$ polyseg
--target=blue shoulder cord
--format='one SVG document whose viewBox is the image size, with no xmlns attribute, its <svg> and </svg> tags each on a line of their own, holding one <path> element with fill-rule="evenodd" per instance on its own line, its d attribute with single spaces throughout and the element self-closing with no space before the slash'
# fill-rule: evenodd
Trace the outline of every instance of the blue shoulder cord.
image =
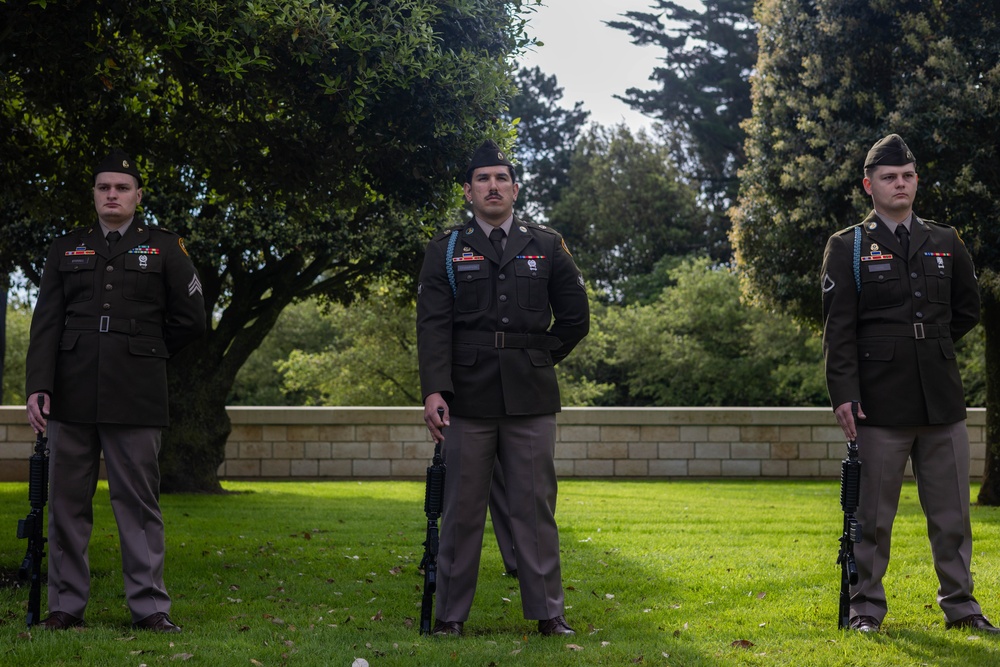
<svg viewBox="0 0 1000 667">
<path fill-rule="evenodd" d="M 856 226 L 854 236 L 853 269 L 857 292 L 861 293 L 860 265 L 861 243 L 861 231 L 859 226 Z"/>
<path fill-rule="evenodd" d="M 454 230 L 451 234 L 448 245 L 447 253 L 445 259 L 447 276 L 453 293 L 453 297 L 457 296 L 457 288 L 453 265 L 452 259 L 453 257 L 458 235 L 458 231 Z"/>
</svg>

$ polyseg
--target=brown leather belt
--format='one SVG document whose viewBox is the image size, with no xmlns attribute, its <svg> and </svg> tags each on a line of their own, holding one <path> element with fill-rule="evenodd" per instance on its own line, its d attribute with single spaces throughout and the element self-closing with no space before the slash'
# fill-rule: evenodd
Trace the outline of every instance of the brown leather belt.
<svg viewBox="0 0 1000 667">
<path fill-rule="evenodd" d="M 461 330 L 454 332 L 453 342 L 458 343 L 480 345 L 499 349 L 508 348 L 527 348 L 553 350 L 558 349 L 562 344 L 560 340 L 553 336 L 532 334 L 512 333 L 500 331 L 494 332 Z"/>
</svg>

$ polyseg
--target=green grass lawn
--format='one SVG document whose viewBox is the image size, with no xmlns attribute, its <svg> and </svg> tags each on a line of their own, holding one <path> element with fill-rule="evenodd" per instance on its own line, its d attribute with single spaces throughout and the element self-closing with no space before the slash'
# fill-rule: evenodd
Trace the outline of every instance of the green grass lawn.
<svg viewBox="0 0 1000 667">
<path fill-rule="evenodd" d="M 429 638 L 418 635 L 422 577 L 418 571 L 424 535 L 423 482 L 225 483 L 229 496 L 173 495 L 163 497 L 168 542 L 167 585 L 174 599 L 172 616 L 185 632 L 171 636 L 133 632 L 124 602 L 117 535 L 104 484 L 97 493 L 95 528 L 90 550 L 93 584 L 86 629 L 54 633 L 25 630 L 26 589 L 0 589 L 0 665 L 71 665 L 350 666 L 359 658 L 373 666 L 751 665 L 1000 666 L 1000 640 L 944 629 L 922 516 L 913 484 L 905 486 L 894 537 L 894 555 L 886 581 L 891 606 L 881 636 L 837 631 L 839 569 L 835 562 L 842 522 L 838 482 L 644 482 L 562 481 L 558 507 L 568 619 L 578 632 L 571 639 L 542 637 L 522 618 L 517 583 L 505 577 L 491 532 L 487 532 L 477 598 L 463 638 Z M 986 613 L 1000 617 L 1000 509 L 974 507 L 976 593 Z M 27 543 L 15 539 L 16 522 L 28 511 L 26 484 L 0 484 L 0 570 L 17 569 Z"/>
</svg>

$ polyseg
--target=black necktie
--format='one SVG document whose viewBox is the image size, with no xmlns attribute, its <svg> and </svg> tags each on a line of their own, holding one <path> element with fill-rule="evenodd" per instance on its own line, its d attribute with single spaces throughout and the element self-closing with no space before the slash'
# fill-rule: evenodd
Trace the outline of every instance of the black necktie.
<svg viewBox="0 0 1000 667">
<path fill-rule="evenodd" d="M 896 236 L 904 252 L 904 259 L 908 259 L 909 253 L 909 232 L 903 224 L 897 224 L 895 232 Z"/>
<path fill-rule="evenodd" d="M 108 232 L 106 239 L 110 251 L 114 251 L 113 250 L 116 244 L 121 238 L 121 234 L 116 230 Z"/>
<path fill-rule="evenodd" d="M 505 232 L 502 228 L 498 227 L 491 230 L 489 237 L 490 241 L 493 246 L 498 258 L 502 258 L 503 254 L 503 240 L 505 236 Z"/>
</svg>

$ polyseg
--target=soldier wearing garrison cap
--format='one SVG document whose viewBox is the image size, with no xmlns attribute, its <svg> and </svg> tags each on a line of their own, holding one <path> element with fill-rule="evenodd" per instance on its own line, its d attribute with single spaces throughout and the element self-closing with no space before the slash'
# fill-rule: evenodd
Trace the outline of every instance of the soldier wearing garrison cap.
<svg viewBox="0 0 1000 667">
<path fill-rule="evenodd" d="M 205 332 L 206 315 L 200 280 L 179 236 L 146 224 L 135 212 L 142 198 L 142 178 L 132 158 L 118 148 L 95 166 L 93 196 L 98 220 L 74 229 L 52 243 L 45 264 L 31 325 L 27 364 L 28 421 L 37 432 L 47 430 L 50 450 L 48 617 L 39 625 L 55 631 L 81 625 L 89 598 L 90 578 L 87 550 L 93 523 L 92 502 L 103 456 L 120 541 L 125 593 L 134 627 L 160 632 L 180 632 L 169 616 L 171 601 L 164 584 L 164 527 L 159 505 L 159 453 L 162 427 L 168 426 L 166 359 Z"/>
<path fill-rule="evenodd" d="M 892 133 L 874 144 L 865 158 L 863 186 L 875 209 L 860 223 L 831 235 L 825 250 L 821 274 L 824 321 L 824 354 L 828 389 L 837 421 L 848 439 L 857 439 L 861 464 L 860 502 L 856 516 L 863 529 L 862 539 L 854 548 L 859 578 L 851 590 L 851 628 L 864 632 L 879 632 L 889 605 L 882 580 L 888 566 L 891 534 L 907 463 L 911 462 L 922 509 L 926 515 L 932 555 L 939 582 L 937 601 L 945 615 L 946 627 L 993 633 L 1000 632 L 987 620 L 973 594 L 970 504 L 970 456 L 963 388 L 955 358 L 954 344 L 979 321 L 980 295 L 971 257 L 953 227 L 917 217 L 912 210 L 918 182 L 915 157 L 900 136 Z M 852 414 L 852 404 L 857 404 L 858 422 Z"/>
<path fill-rule="evenodd" d="M 472 605 L 478 574 L 486 512 L 496 461 L 502 466 L 524 616 L 537 622 L 542 635 L 573 634 L 565 619 L 558 532 L 554 517 L 557 484 L 553 459 L 559 396 L 554 364 L 565 358 L 589 331 L 589 310 L 584 281 L 560 235 L 550 228 L 517 219 L 512 210 L 519 190 L 513 165 L 495 142 L 487 141 L 472 155 L 463 190 L 474 214 L 465 224 L 437 234 L 428 244 L 419 280 L 417 310 L 418 353 L 426 424 L 434 440 L 444 439 L 443 453 L 447 467 L 439 551 L 435 635 L 461 635 Z"/>
</svg>

